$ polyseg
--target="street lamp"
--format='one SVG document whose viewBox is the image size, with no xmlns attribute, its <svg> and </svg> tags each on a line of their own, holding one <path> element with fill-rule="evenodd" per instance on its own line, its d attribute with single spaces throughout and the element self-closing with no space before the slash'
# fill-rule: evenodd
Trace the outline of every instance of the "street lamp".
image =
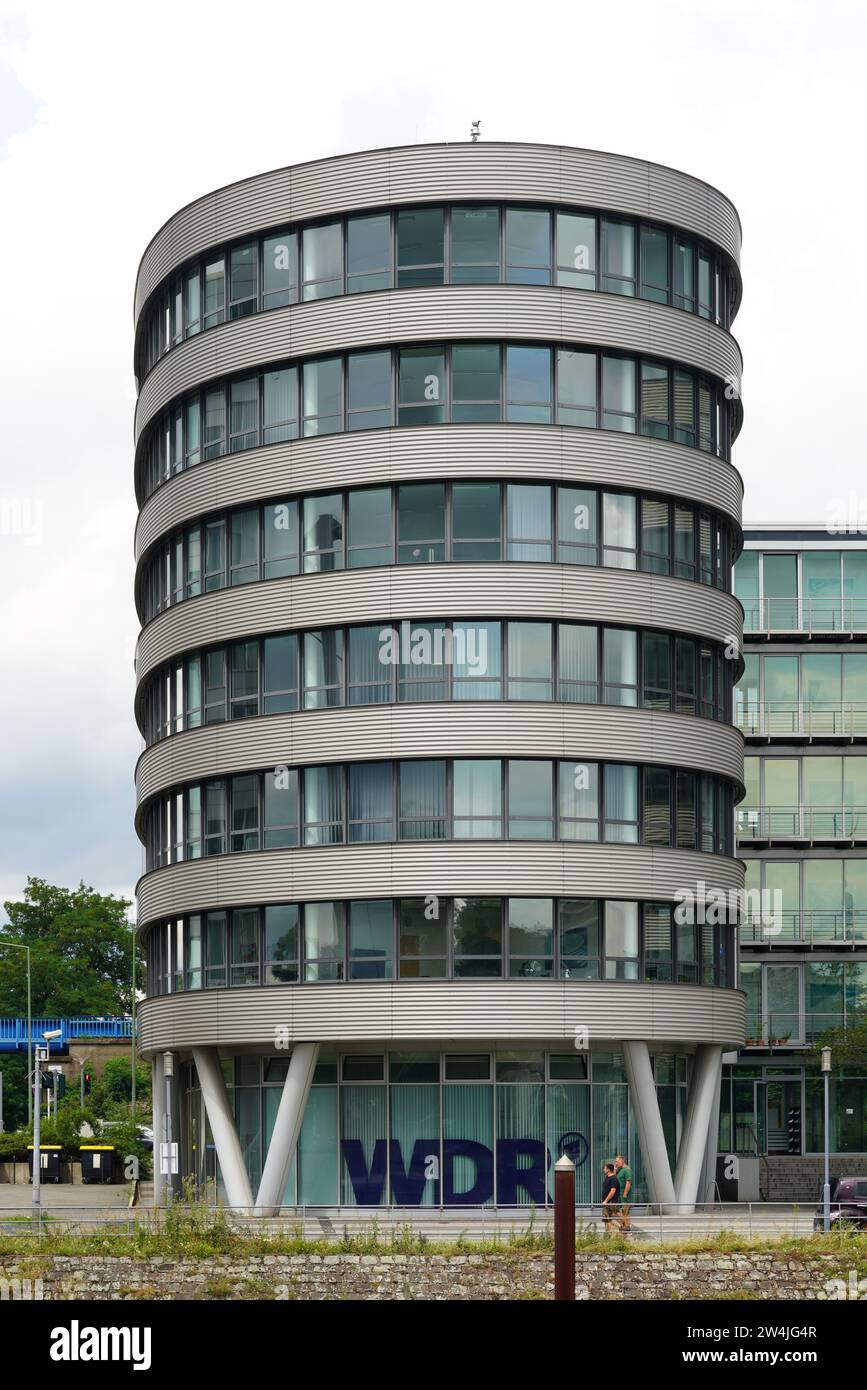
<svg viewBox="0 0 867 1390">
<path fill-rule="evenodd" d="M 28 1049 L 27 1053 L 28 1091 L 28 1126 L 31 1122 L 33 1117 L 33 1097 L 31 1084 L 33 1064 L 32 1051 L 32 1017 L 31 994 L 31 950 L 29 946 L 9 941 L 4 938 L 0 938 L 0 945 L 23 950 L 27 955 L 26 975 L 27 981 L 27 993 Z"/>
<path fill-rule="evenodd" d="M 821 1049 L 821 1068 L 824 1084 L 824 1173 L 823 1196 L 823 1229 L 826 1234 L 830 1232 L 830 1189 L 829 1166 L 829 1077 L 831 1070 L 831 1059 L 832 1051 L 830 1047 L 826 1046 Z"/>
<path fill-rule="evenodd" d="M 61 1028 L 43 1032 L 44 1046 L 37 1045 L 35 1057 L 36 1064 L 34 1083 L 33 1159 L 32 1188 L 32 1213 L 38 1218 L 40 1214 L 41 1182 L 40 1126 L 41 1084 L 41 1063 L 48 1062 L 50 1054 L 50 1042 L 63 1035 Z"/>
</svg>

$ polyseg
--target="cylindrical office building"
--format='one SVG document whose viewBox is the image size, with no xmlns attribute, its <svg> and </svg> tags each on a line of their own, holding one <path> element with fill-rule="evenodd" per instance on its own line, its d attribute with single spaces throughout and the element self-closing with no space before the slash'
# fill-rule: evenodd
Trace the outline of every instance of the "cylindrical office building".
<svg viewBox="0 0 867 1390">
<path fill-rule="evenodd" d="M 149 969 L 139 1044 L 154 1066 L 156 1139 L 179 1143 L 180 1173 L 217 1181 L 231 1206 L 540 1206 L 550 1201 L 557 1157 L 575 1159 L 580 1202 L 597 1199 L 602 1160 L 627 1156 L 640 1198 L 689 1205 L 705 1195 L 715 1141 L 721 1057 L 745 1038 L 732 902 L 744 880 L 733 850 L 733 806 L 742 793 L 743 739 L 730 723 L 743 617 L 730 578 L 741 544 L 741 483 L 730 453 L 741 422 L 739 349 L 729 329 L 740 299 L 739 222 L 732 204 L 703 181 L 643 161 L 566 147 L 481 143 L 382 149 L 286 168 L 217 190 L 171 217 L 145 251 L 136 286 L 137 600 L 140 617 L 136 713 L 146 745 L 137 766 L 137 824 L 147 859 L 137 898 Z"/>
</svg>

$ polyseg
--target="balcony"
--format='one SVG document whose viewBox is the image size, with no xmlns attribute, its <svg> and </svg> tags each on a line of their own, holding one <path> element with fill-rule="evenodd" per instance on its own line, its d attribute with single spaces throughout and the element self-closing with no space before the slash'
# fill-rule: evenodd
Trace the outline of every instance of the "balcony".
<svg viewBox="0 0 867 1390">
<path fill-rule="evenodd" d="M 851 741 L 867 737 L 867 701 L 765 701 L 743 700 L 736 691 L 734 722 L 747 738 L 771 740 L 776 738 L 787 741 Z"/>
<path fill-rule="evenodd" d="M 849 1027 L 863 1022 L 864 1013 L 829 1012 L 825 1013 L 775 1012 L 763 1014 L 752 1012 L 748 1009 L 746 1019 L 746 1035 L 745 1048 L 753 1050 L 770 1050 L 812 1047 L 829 1030 Z"/>
<path fill-rule="evenodd" d="M 812 947 L 867 945 L 867 911 L 841 907 L 835 910 L 783 910 L 778 920 L 769 923 L 756 916 L 748 915 L 739 928 L 739 938 L 742 945 L 756 945 L 769 946 L 794 944 Z"/>
<path fill-rule="evenodd" d="M 867 842 L 867 807 L 855 806 L 826 807 L 798 805 L 756 808 L 738 807 L 736 814 L 736 833 L 738 844 L 808 843 L 813 844 Z"/>
<path fill-rule="evenodd" d="M 755 633 L 770 636 L 799 634 L 809 639 L 834 637 L 841 635 L 867 635 L 867 598 L 768 598 L 760 599 L 741 599 L 745 611 L 744 634 Z"/>
</svg>

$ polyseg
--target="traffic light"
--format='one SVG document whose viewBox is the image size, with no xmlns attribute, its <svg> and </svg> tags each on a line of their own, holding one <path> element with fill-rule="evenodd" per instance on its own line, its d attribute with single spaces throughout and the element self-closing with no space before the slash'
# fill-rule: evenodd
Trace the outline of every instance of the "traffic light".
<svg viewBox="0 0 867 1390">
<path fill-rule="evenodd" d="M 791 1107 L 788 1113 L 788 1153 L 793 1154 L 801 1154 L 801 1107 Z"/>
<path fill-rule="evenodd" d="M 84 1085 L 83 1088 L 85 1095 L 90 1095 L 92 1087 L 92 1073 L 89 1071 L 85 1071 L 83 1078 Z"/>
</svg>

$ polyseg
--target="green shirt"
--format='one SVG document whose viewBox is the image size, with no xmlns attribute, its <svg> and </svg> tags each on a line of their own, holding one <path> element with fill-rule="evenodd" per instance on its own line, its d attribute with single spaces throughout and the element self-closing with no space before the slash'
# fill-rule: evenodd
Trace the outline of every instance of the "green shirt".
<svg viewBox="0 0 867 1390">
<path fill-rule="evenodd" d="M 628 1166 L 624 1166 L 618 1170 L 617 1177 L 619 1188 L 620 1201 L 624 1201 L 624 1190 L 627 1183 L 632 1183 L 633 1179 L 632 1169 Z"/>
</svg>

